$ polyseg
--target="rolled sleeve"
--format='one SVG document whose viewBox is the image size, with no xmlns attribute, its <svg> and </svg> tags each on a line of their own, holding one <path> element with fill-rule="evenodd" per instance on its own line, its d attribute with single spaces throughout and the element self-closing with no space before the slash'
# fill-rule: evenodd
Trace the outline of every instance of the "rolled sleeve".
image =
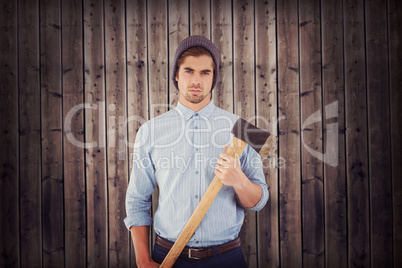
<svg viewBox="0 0 402 268">
<path fill-rule="evenodd" d="M 254 183 L 259 185 L 262 189 L 262 195 L 258 203 L 254 207 L 248 208 L 248 210 L 259 211 L 264 207 L 267 202 L 269 197 L 269 193 L 262 167 L 262 161 L 260 155 L 253 149 L 248 145 L 245 148 L 243 157 L 241 158 L 242 168 L 243 171 L 250 181 Z"/>
<path fill-rule="evenodd" d="M 261 186 L 262 190 L 262 196 L 259 201 L 254 207 L 250 208 L 247 209 L 255 211 L 260 211 L 266 204 L 269 198 L 269 192 L 266 184 L 256 183 L 257 184 Z"/>
<path fill-rule="evenodd" d="M 133 165 L 128 188 L 126 194 L 126 218 L 123 220 L 128 230 L 133 226 L 146 226 L 152 224 L 151 209 L 151 196 L 155 188 L 154 166 L 149 155 L 149 148 L 148 133 L 146 125 L 143 125 L 139 130 L 136 137 L 134 148 L 133 161 Z"/>
</svg>

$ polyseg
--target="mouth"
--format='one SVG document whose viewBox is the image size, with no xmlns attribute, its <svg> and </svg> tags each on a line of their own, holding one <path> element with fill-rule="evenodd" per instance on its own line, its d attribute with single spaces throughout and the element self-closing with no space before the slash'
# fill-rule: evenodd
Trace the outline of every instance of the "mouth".
<svg viewBox="0 0 402 268">
<path fill-rule="evenodd" d="M 201 94 L 202 91 L 198 89 L 189 89 L 189 92 L 194 95 L 197 95 Z"/>
</svg>

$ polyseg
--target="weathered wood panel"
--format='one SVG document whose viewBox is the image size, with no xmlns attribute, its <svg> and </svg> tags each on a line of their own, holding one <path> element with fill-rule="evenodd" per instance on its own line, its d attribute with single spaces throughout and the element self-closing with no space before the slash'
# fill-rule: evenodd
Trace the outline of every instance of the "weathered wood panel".
<svg viewBox="0 0 402 268">
<path fill-rule="evenodd" d="M 344 38 L 345 42 L 344 46 L 345 60 L 345 93 L 346 133 L 346 158 L 347 162 L 346 171 L 347 178 L 348 230 L 348 265 L 352 267 L 366 267 L 370 266 L 370 256 L 369 247 L 370 243 L 369 230 L 369 216 L 368 159 L 367 136 L 367 115 L 366 90 L 364 30 L 364 14 L 363 1 L 357 0 L 344 0 Z"/>
<path fill-rule="evenodd" d="M 303 267 L 324 267 L 324 229 L 323 170 L 322 117 L 322 110 L 321 103 L 322 99 L 321 88 L 321 55 L 320 20 L 320 2 L 316 0 L 302 0 L 299 4 L 299 25 L 300 47 L 300 85 L 301 134 L 302 147 L 301 150 L 301 164 L 302 186 L 301 190 L 302 198 L 302 217 L 303 247 Z"/>
<path fill-rule="evenodd" d="M 152 0 L 148 2 L 148 6 L 153 8 L 147 9 L 148 15 L 148 67 L 149 86 L 148 90 L 149 98 L 149 120 L 164 113 L 168 110 L 168 63 L 167 59 L 168 59 L 167 43 L 168 31 L 166 23 L 167 17 L 167 2 L 160 0 Z M 152 197 L 152 212 L 155 213 L 157 209 L 159 194 L 158 188 L 157 188 Z M 152 244 L 154 241 L 155 233 L 152 232 L 151 238 Z"/>
<path fill-rule="evenodd" d="M 104 25 L 104 12 L 103 4 L 98 1 L 85 0 L 84 3 L 84 51 L 85 73 L 85 102 L 90 105 L 85 111 L 85 132 L 86 152 L 85 156 L 86 168 L 86 177 L 87 231 L 87 266 L 92 267 L 106 267 L 108 263 L 108 223 L 107 204 L 106 145 L 105 92 Z"/>
<path fill-rule="evenodd" d="M 255 85 L 254 76 L 255 71 L 254 56 L 254 36 L 253 32 L 254 28 L 254 3 L 251 1 L 244 1 L 240 0 L 233 3 L 233 21 L 234 19 L 233 32 L 234 74 L 234 91 L 235 113 L 247 120 L 254 120 L 255 110 L 255 93 L 254 89 Z"/>
<path fill-rule="evenodd" d="M 2 36 L 0 42 L 1 55 L 0 58 L 0 68 L 1 72 L 0 83 L 0 112 L 2 119 L 0 123 L 0 128 L 2 147 L 2 152 L 0 158 L 0 171 L 1 175 L 0 184 L 0 211 L 1 215 L 0 234 L 1 239 L 0 246 L 0 251 L 2 255 L 0 262 L 0 266 L 5 267 L 20 266 L 19 253 L 20 240 L 19 235 L 19 163 L 18 124 L 18 53 L 17 22 L 17 1 L 2 1 L 0 15 L 0 32 Z"/>
<path fill-rule="evenodd" d="M 40 33 L 41 93 L 42 153 L 42 200 L 43 256 L 43 266 L 56 267 L 64 266 L 64 256 L 65 252 L 64 243 L 64 192 L 63 161 L 62 112 L 61 49 L 61 5 L 60 1 L 54 1 L 40 0 Z"/>
<path fill-rule="evenodd" d="M 86 265 L 86 207 L 85 174 L 84 148 L 74 141 L 84 142 L 84 118 L 82 109 L 75 112 L 74 107 L 83 103 L 84 92 L 83 83 L 83 54 L 82 21 L 82 0 L 63 0 L 62 5 L 63 14 L 62 21 L 62 38 L 63 104 L 64 132 L 63 142 L 64 172 L 65 182 L 64 193 L 65 209 L 64 207 L 65 222 L 65 267 L 82 267 Z M 68 137 L 74 137 L 73 143 Z"/>
<path fill-rule="evenodd" d="M 276 39 L 276 16 L 275 12 L 276 6 L 274 1 L 255 1 L 255 23 L 256 49 L 255 54 L 256 74 L 256 105 L 257 127 L 268 130 L 273 135 L 278 136 L 277 125 L 277 97 L 277 68 Z M 269 159 L 263 159 L 264 171 L 270 196 L 267 204 L 264 209 L 258 213 L 257 220 L 258 262 L 259 267 L 280 267 L 279 240 L 279 225 L 278 180 L 278 157 L 276 152 Z"/>
<path fill-rule="evenodd" d="M 235 113 L 255 125 L 255 94 L 254 90 L 255 86 L 254 73 L 255 75 L 254 65 L 254 37 L 253 33 L 254 27 L 254 2 L 245 0 L 233 1 L 233 18 L 234 22 L 233 26 L 234 58 L 234 93 Z M 256 213 L 253 211 L 245 211 L 245 217 L 240 236 L 244 253 L 246 257 L 247 264 L 251 267 L 257 267 L 257 241 L 255 229 L 256 223 Z"/>
<path fill-rule="evenodd" d="M 190 31 L 189 24 L 189 2 L 186 0 L 176 0 L 168 2 L 169 6 L 169 31 L 169 67 L 168 74 L 169 74 L 167 78 L 169 82 L 169 106 L 176 106 L 178 102 L 179 98 L 179 90 L 175 87 L 171 78 L 173 74 L 172 73 L 175 53 L 176 49 L 182 40 L 189 36 Z"/>
<path fill-rule="evenodd" d="M 402 126 L 402 120 L 400 120 L 400 116 L 402 113 L 402 94 L 401 90 L 402 86 L 402 52 L 400 42 L 402 35 L 402 28 L 400 24 L 402 16 L 402 5 L 401 1 L 391 0 L 388 3 L 389 42 L 388 40 L 389 50 L 390 95 L 391 115 L 391 134 L 392 172 L 392 189 L 393 211 L 393 255 L 394 267 L 402 267 L 402 255 L 398 252 L 402 247 L 402 179 L 402 144 L 401 140 Z"/>
<path fill-rule="evenodd" d="M 279 186 L 280 244 L 281 266 L 288 267 L 298 267 L 302 266 L 301 201 L 300 154 L 300 129 L 299 84 L 299 74 L 298 29 L 298 16 L 297 1 L 291 0 L 277 2 L 278 7 L 277 10 L 278 76 L 278 116 L 285 117 L 285 119 L 279 121 L 279 156 L 285 160 L 285 167 L 279 170 Z"/>
<path fill-rule="evenodd" d="M 270 201 L 261 212 L 247 216 L 242 232 L 244 251 L 250 267 L 351 266 L 401 266 L 402 257 L 398 254 L 402 239 L 400 166 L 402 149 L 400 145 L 401 57 L 399 41 L 401 34 L 401 6 L 397 1 L 329 0 L 244 1 L 122 0 L 95 1 L 87 0 L 31 1 L 2 1 L 1 31 L 4 37 L 1 41 L 2 94 L 1 123 L 4 152 L 2 159 L 1 248 L 3 266 L 88 266 L 92 267 L 135 266 L 135 257 L 124 224 L 124 200 L 131 164 L 132 144 L 139 126 L 148 119 L 163 113 L 177 104 L 178 94 L 170 79 L 174 53 L 180 41 L 190 34 L 199 34 L 211 38 L 221 52 L 221 70 L 217 86 L 212 93 L 214 102 L 225 110 L 232 111 L 279 135 L 278 158 L 266 159 L 264 171 L 270 191 Z M 308 147 L 322 154 L 323 158 L 310 154 Z M 305 121 L 318 112 L 318 122 Z M 158 206 L 155 192 L 153 210 Z M 71 118 L 66 115 L 76 106 Z"/>
<path fill-rule="evenodd" d="M 148 62 L 147 64 L 146 19 L 146 1 L 131 0 L 126 2 L 126 6 L 127 10 L 132 10 L 132 12 L 127 12 L 127 90 L 127 111 L 128 115 L 127 120 L 129 148 L 129 170 L 128 177 L 130 178 L 131 171 L 133 166 L 133 151 L 136 134 L 139 128 L 148 118 L 148 97 L 147 90 L 148 86 L 147 73 Z M 136 262 L 134 250 L 131 239 L 130 240 L 130 267 L 135 266 Z"/>
<path fill-rule="evenodd" d="M 38 267 L 42 266 L 42 241 L 41 218 L 41 149 L 40 145 L 41 137 L 41 120 L 39 58 L 39 1 L 24 0 L 18 2 L 18 9 L 19 57 L 18 61 L 21 68 L 19 70 L 19 125 L 20 131 L 19 135 L 20 151 L 20 224 L 21 254 L 20 252 L 21 267 L 26 267 L 30 265 Z"/>
<path fill-rule="evenodd" d="M 205 37 L 209 39 L 210 37 L 210 24 L 211 20 L 210 15 L 210 1 L 209 1 L 190 0 L 190 34 L 193 35 L 200 35 Z"/>
<path fill-rule="evenodd" d="M 365 1 L 366 33 L 367 83 L 368 105 L 368 126 L 369 158 L 370 190 L 370 211 L 371 265 L 374 267 L 392 267 L 392 200 L 391 187 L 392 179 L 391 175 L 390 120 L 390 111 L 388 62 L 387 15 L 386 1 L 375 1 L 370 0 Z"/>
<path fill-rule="evenodd" d="M 167 91 L 168 83 L 168 64 L 167 39 L 168 35 L 166 22 L 167 18 L 167 9 L 166 2 L 162 0 L 151 0 L 147 3 L 150 8 L 148 10 L 148 51 L 149 73 L 149 87 L 150 109 L 150 118 L 153 118 L 167 111 L 167 97 L 168 89 Z"/>
<path fill-rule="evenodd" d="M 322 1 L 321 17 L 322 37 L 322 85 L 323 111 L 326 115 L 323 117 L 324 129 L 324 172 L 325 222 L 325 261 L 326 267 L 347 267 L 347 207 L 345 163 L 346 159 L 345 152 L 345 129 L 344 72 L 343 38 L 342 23 L 343 6 L 341 1 L 334 0 Z M 327 112 L 333 112 L 329 115 Z M 336 118 L 329 118 L 332 116 Z"/>
<path fill-rule="evenodd" d="M 107 150 L 108 198 L 109 238 L 109 267 L 127 267 L 129 263 L 129 236 L 123 221 L 125 217 L 125 195 L 128 184 L 128 153 L 126 144 L 127 140 L 127 126 L 125 122 L 127 117 L 127 99 L 126 76 L 125 17 L 125 4 L 123 0 L 105 0 L 105 32 L 106 86 L 106 100 Z"/>
<path fill-rule="evenodd" d="M 212 41 L 216 46 L 221 55 L 220 71 L 216 86 L 212 92 L 212 97 L 214 104 L 221 108 L 231 112 L 234 112 L 233 99 L 233 70 L 232 27 L 232 5 L 231 1 L 223 0 L 219 0 L 215 1 L 211 1 L 211 13 Z"/>
</svg>

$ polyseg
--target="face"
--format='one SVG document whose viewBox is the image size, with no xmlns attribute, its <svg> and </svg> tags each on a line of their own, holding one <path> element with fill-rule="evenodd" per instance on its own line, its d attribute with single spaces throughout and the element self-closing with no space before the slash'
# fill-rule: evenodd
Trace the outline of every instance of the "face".
<svg viewBox="0 0 402 268">
<path fill-rule="evenodd" d="M 184 60 L 179 69 L 175 78 L 178 83 L 178 86 L 180 94 L 179 99 L 182 104 L 194 110 L 198 110 L 201 109 L 209 103 L 210 99 L 210 93 L 213 81 L 213 61 L 212 57 L 205 55 L 195 57 L 193 56 L 187 56 Z"/>
</svg>

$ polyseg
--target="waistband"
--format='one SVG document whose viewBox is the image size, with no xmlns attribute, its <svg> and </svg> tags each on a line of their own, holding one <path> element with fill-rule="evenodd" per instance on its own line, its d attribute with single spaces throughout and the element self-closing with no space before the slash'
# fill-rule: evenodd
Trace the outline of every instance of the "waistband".
<svg viewBox="0 0 402 268">
<path fill-rule="evenodd" d="M 216 248 L 216 254 L 219 255 L 230 251 L 236 249 L 241 246 L 241 242 L 239 236 L 238 238 L 234 240 L 221 245 L 213 246 L 205 248 L 197 248 L 185 247 L 182 252 L 181 255 L 191 259 L 202 259 L 212 257 L 214 256 L 214 248 Z M 170 250 L 174 244 L 174 243 L 171 242 L 164 239 L 157 235 L 155 241 L 156 245 L 157 245 L 167 250 Z"/>
</svg>

